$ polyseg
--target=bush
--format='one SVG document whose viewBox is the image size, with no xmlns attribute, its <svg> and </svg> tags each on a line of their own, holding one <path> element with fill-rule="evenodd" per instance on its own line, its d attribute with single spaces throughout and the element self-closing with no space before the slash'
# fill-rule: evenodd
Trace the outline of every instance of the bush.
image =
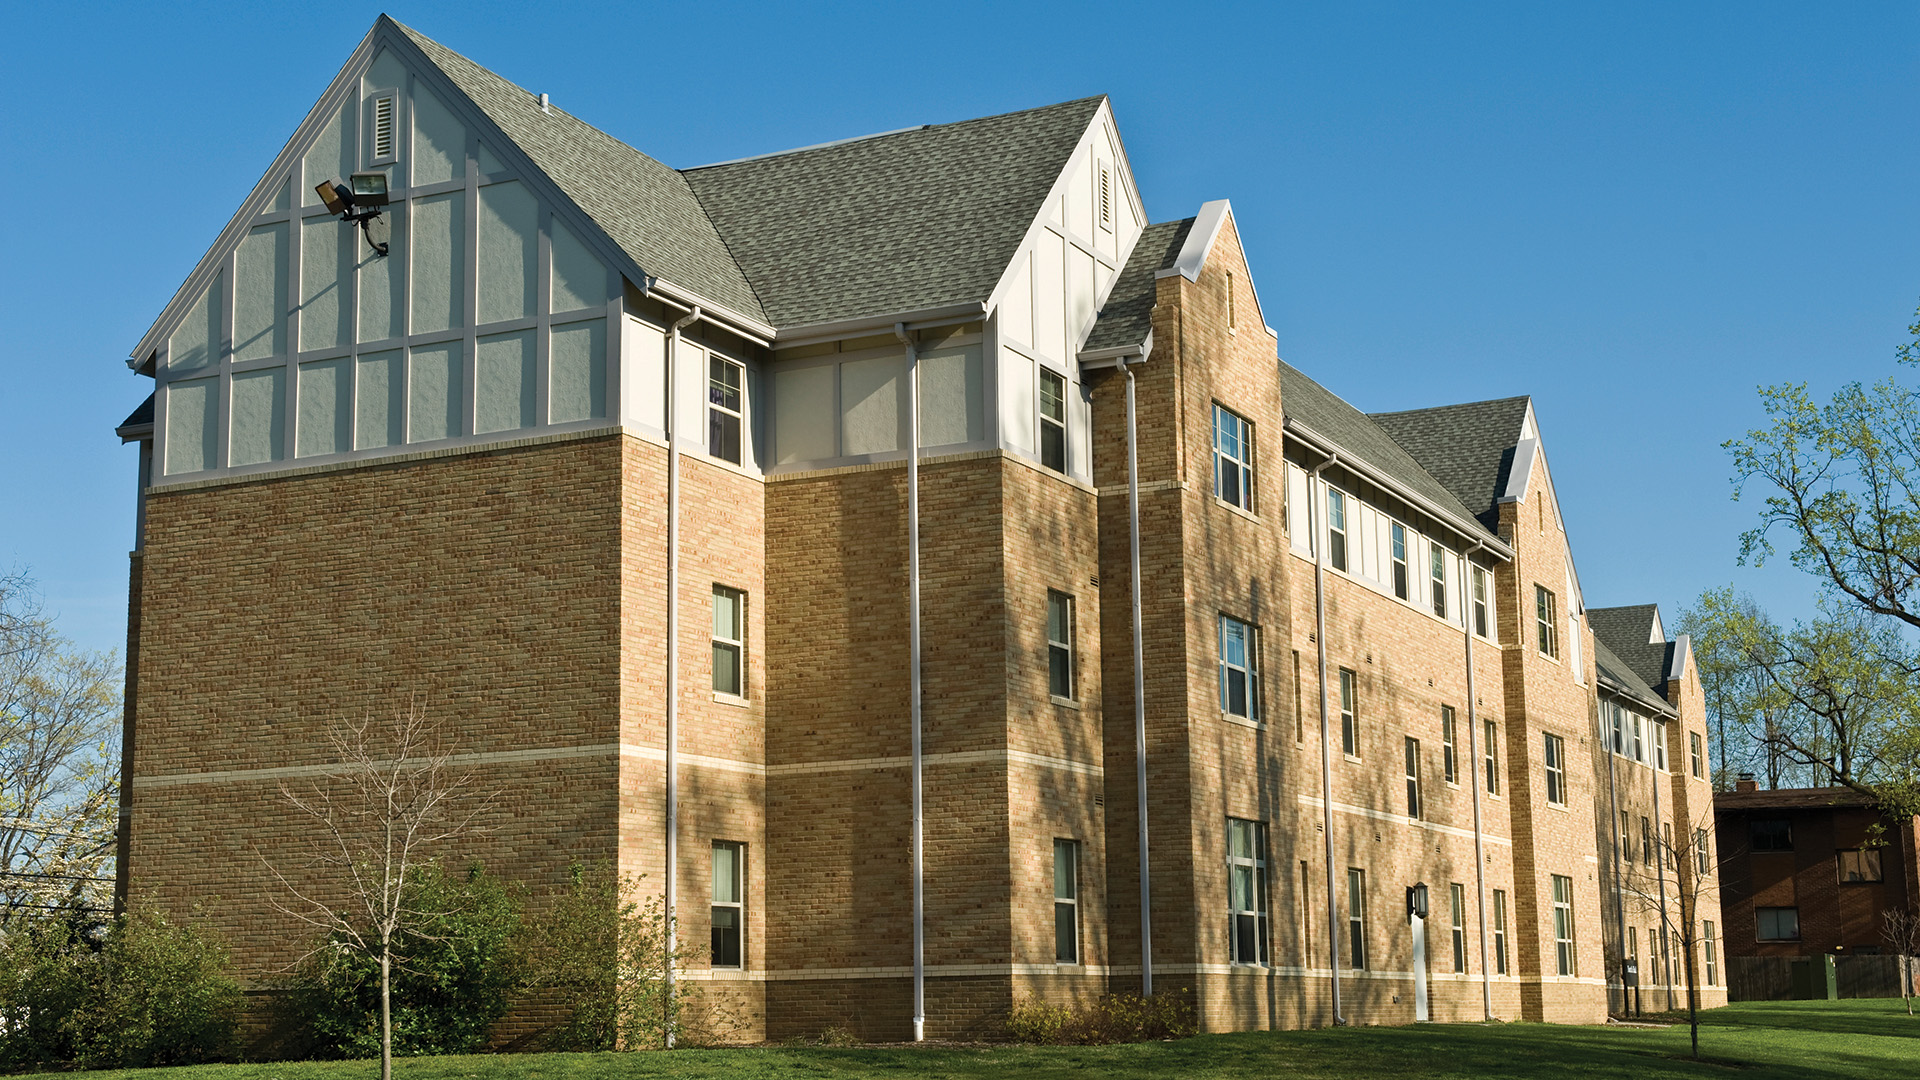
<svg viewBox="0 0 1920 1080">
<path fill-rule="evenodd" d="M 0 944 L 0 1065 L 11 1068 L 69 1062 L 93 1068 L 181 1064 L 213 1060 L 227 1053 L 237 1022 L 242 991 L 226 971 L 228 959 L 224 945 L 207 930 L 174 919 L 145 903 L 104 928 L 71 921 L 14 919 Z"/>
<path fill-rule="evenodd" d="M 607 863 L 571 865 L 569 887 L 557 895 L 532 931 L 534 984 L 555 992 L 568 1018 L 546 1039 L 550 1050 L 633 1050 L 665 1047 L 667 1031 L 678 1029 L 690 996 L 684 981 L 669 996 L 666 976 L 669 962 L 678 962 L 666 954 L 667 919 L 660 896 L 635 901 L 638 880 L 619 878 Z"/>
<path fill-rule="evenodd" d="M 523 967 L 518 949 L 519 893 L 475 863 L 463 874 L 449 874 L 436 862 L 428 865 L 408 887 L 409 907 L 429 914 L 395 941 L 390 993 L 395 1056 L 470 1053 L 483 1049 L 490 1029 L 506 1012 L 510 996 L 520 984 Z M 315 1055 L 348 1058 L 380 1055 L 380 958 L 345 947 L 336 937 L 321 943 L 297 972 L 292 1005 L 311 1030 Z"/>
<path fill-rule="evenodd" d="M 1107 994 L 1088 1004 L 1072 1006 L 1058 1005 L 1035 999 L 1016 1000 L 1007 1020 L 1007 1034 L 1017 1042 L 1058 1045 L 1095 1045 L 1183 1038 L 1196 1034 L 1198 1027 L 1194 1008 L 1183 993 L 1143 996 L 1132 994 Z"/>
</svg>

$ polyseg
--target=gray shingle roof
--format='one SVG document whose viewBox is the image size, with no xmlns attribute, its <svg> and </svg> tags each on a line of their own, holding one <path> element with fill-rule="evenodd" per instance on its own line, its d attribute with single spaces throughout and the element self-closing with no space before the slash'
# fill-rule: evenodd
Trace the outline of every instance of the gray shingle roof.
<svg viewBox="0 0 1920 1080">
<path fill-rule="evenodd" d="M 1672 707 L 1660 693 L 1608 647 L 1607 643 L 1596 633 L 1595 646 L 1595 662 L 1601 676 L 1624 688 L 1627 695 L 1657 710 L 1670 711 Z"/>
<path fill-rule="evenodd" d="M 1189 218 L 1183 220 L 1149 225 L 1143 230 L 1096 320 L 1083 349 L 1087 351 L 1136 345 L 1143 341 L 1151 330 L 1151 315 L 1157 296 L 1156 271 L 1173 266 L 1195 219 Z"/>
<path fill-rule="evenodd" d="M 1597 639 L 1601 641 L 1648 686 L 1663 691 L 1671 644 L 1666 642 L 1651 643 L 1652 629 L 1658 606 L 1651 604 L 1604 608 L 1591 608 L 1585 613 Z"/>
<path fill-rule="evenodd" d="M 1433 503 L 1467 522 L 1475 521 L 1476 515 L 1375 421 L 1288 364 L 1279 361 L 1283 414 L 1323 435 Z M 1497 539 L 1489 530 L 1487 537 Z"/>
<path fill-rule="evenodd" d="M 683 174 L 555 107 L 543 114 L 536 96 L 396 21 L 395 25 L 615 242 L 645 271 L 763 322 L 765 310 Z"/>
<path fill-rule="evenodd" d="M 1371 413 L 1371 418 L 1416 459 L 1490 530 L 1497 527 L 1496 499 L 1505 489 L 1530 398 L 1525 396 L 1391 413 Z"/>
<path fill-rule="evenodd" d="M 1093 97 L 1030 110 L 904 131 L 685 171 L 685 175 L 776 326 L 793 327 L 984 300 L 990 295 L 1104 98 Z"/>
</svg>

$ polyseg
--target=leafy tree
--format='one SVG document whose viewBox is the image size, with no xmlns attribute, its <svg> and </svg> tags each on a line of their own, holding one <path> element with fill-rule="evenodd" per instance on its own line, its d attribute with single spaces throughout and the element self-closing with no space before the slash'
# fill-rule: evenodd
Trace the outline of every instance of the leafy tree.
<svg viewBox="0 0 1920 1080">
<path fill-rule="evenodd" d="M 570 866 L 568 888 L 553 898 L 543 916 L 532 926 L 534 984 L 555 994 L 567 1017 L 548 1041 L 554 1050 L 597 1050 L 663 1048 L 670 1031 L 683 1031 L 682 1016 L 690 1000 L 684 982 L 671 989 L 666 977 L 669 965 L 680 961 L 667 953 L 667 917 L 660 895 L 640 898 L 639 881 L 619 877 L 608 863 L 602 862 Z"/>
</svg>

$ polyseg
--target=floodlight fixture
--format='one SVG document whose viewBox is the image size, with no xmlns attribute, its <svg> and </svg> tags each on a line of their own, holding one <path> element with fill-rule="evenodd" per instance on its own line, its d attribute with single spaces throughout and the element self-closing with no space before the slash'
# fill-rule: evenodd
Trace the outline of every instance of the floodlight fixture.
<svg viewBox="0 0 1920 1080">
<path fill-rule="evenodd" d="M 351 175 L 350 192 L 354 206 L 370 208 L 381 207 L 388 205 L 388 178 L 384 172 L 373 171 L 369 172 L 357 172 Z"/>
<path fill-rule="evenodd" d="M 329 213 L 338 215 L 343 223 L 358 226 L 370 248 L 383 257 L 389 254 L 389 243 L 374 241 L 369 224 L 382 217 L 382 209 L 389 204 L 388 179 L 384 172 L 353 172 L 350 185 L 336 176 L 317 185 L 315 189 Z"/>
<path fill-rule="evenodd" d="M 344 214 L 350 211 L 352 204 L 351 192 L 337 176 L 316 185 L 315 190 L 330 214 Z"/>
</svg>

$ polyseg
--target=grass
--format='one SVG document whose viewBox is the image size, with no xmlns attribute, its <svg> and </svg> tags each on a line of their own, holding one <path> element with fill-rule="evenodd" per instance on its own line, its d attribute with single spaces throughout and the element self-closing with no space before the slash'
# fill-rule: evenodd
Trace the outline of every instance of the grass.
<svg viewBox="0 0 1920 1080">
<path fill-rule="evenodd" d="M 401 1059 L 394 1070 L 399 1080 L 624 1080 L 654 1076 L 682 1080 L 809 1080 L 820 1077 L 980 1080 L 1015 1075 L 1025 1078 L 1259 1078 L 1263 1080 L 1337 1080 L 1381 1076 L 1438 1080 L 1477 1078 L 1569 1078 L 1767 1080 L 1888 1080 L 1920 1074 L 1920 1018 L 1907 1017 L 1899 999 L 1740 1004 L 1702 1014 L 1701 1048 L 1707 1062 L 1690 1061 L 1685 1023 L 1662 1029 L 1515 1024 L 1443 1025 L 1210 1035 L 1174 1042 L 1101 1047 L 790 1047 L 623 1054 L 538 1054 Z M 172 1080 L 346 1080 L 378 1073 L 375 1062 L 331 1062 L 228 1065 L 48 1076 Z"/>
</svg>

